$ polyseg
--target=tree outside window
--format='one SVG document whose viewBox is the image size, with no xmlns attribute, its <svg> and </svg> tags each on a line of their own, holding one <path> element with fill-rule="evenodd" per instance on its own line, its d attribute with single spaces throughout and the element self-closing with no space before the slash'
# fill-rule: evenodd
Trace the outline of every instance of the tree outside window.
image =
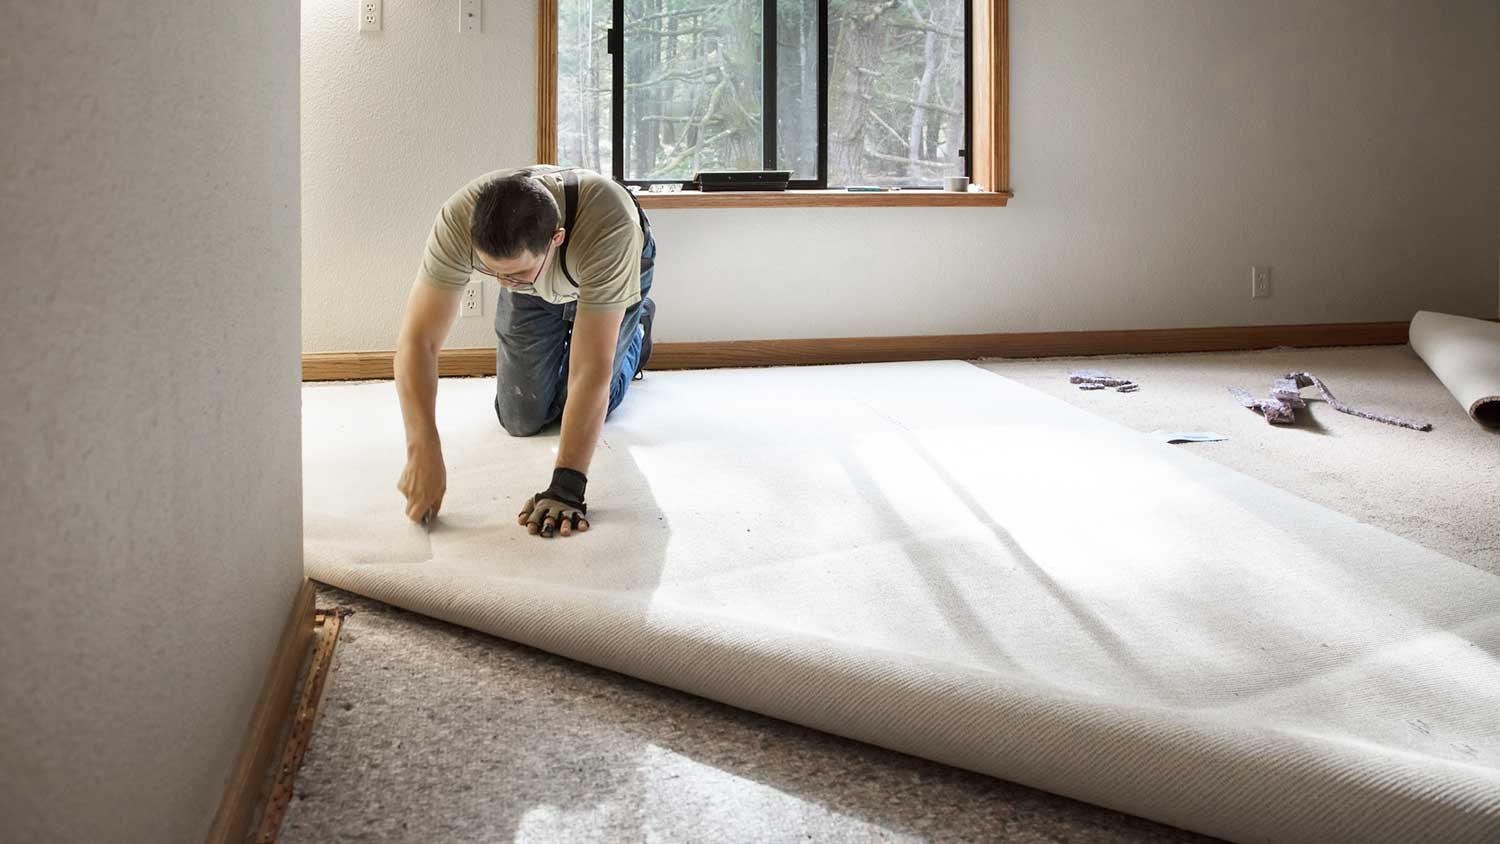
<svg viewBox="0 0 1500 844">
<path fill-rule="evenodd" d="M 819 86 L 827 84 L 826 185 L 938 186 L 945 175 L 966 175 L 967 113 L 966 0 L 679 0 L 623 0 L 623 97 L 615 91 L 609 42 L 614 6 L 601 0 L 560 0 L 558 24 L 558 162 L 620 175 L 627 183 L 687 181 L 699 170 L 786 169 L 808 186 L 818 181 Z M 616 169 L 612 112 L 615 101 L 623 100 L 622 157 Z M 828 14 L 826 79 L 819 71 L 820 14 Z M 767 15 L 774 31 L 774 68 L 767 74 Z M 774 104 L 765 96 L 767 77 L 774 79 Z M 773 133 L 766 132 L 767 111 L 772 111 Z"/>
</svg>

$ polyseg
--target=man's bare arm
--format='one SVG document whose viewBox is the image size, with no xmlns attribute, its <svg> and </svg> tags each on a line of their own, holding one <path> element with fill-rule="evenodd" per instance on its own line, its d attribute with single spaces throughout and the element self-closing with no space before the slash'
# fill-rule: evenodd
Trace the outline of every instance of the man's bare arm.
<svg viewBox="0 0 1500 844">
<path fill-rule="evenodd" d="M 402 321 L 394 364 L 396 384 L 406 430 L 407 462 L 397 486 L 407 499 L 406 515 L 415 521 L 424 521 L 440 509 L 446 486 L 446 474 L 435 416 L 435 406 L 438 383 L 438 354 L 456 317 L 461 291 L 445 289 L 418 278 L 411 289 Z"/>
<path fill-rule="evenodd" d="M 572 499 L 580 510 L 586 477 L 606 415 L 613 370 L 614 354 L 624 310 L 611 311 L 578 311 L 575 318 L 569 361 L 568 397 L 564 407 L 559 448 L 552 486 L 558 487 L 560 476 L 572 476 L 572 481 L 564 486 L 576 486 L 572 494 L 559 493 L 555 505 Z M 564 505 L 560 513 L 547 503 L 552 496 L 538 495 L 529 500 L 519 515 L 520 523 L 527 526 L 530 533 L 549 536 L 556 530 L 566 537 L 576 530 L 571 518 L 577 516 L 576 531 L 588 530 L 588 522 L 570 505 Z"/>
<path fill-rule="evenodd" d="M 562 418 L 560 442 L 556 466 L 575 470 L 587 474 L 606 415 L 613 370 L 614 356 L 624 311 L 580 311 L 576 314 L 570 351 L 568 397 Z"/>
</svg>

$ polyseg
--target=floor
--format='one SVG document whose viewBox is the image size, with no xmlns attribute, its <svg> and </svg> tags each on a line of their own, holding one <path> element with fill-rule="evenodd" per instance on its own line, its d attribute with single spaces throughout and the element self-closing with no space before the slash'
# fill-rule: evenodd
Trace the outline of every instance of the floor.
<svg viewBox="0 0 1500 844">
<path fill-rule="evenodd" d="M 1285 350 L 1250 352 L 983 362 L 984 368 L 1138 430 L 1214 431 L 1231 437 L 1228 441 L 1178 446 L 1489 572 L 1500 576 L 1500 430 L 1476 425 L 1408 346 Z M 1312 401 L 1293 426 L 1273 426 L 1235 402 L 1225 388 L 1235 384 L 1259 396 L 1274 378 L 1292 371 L 1307 371 L 1319 377 L 1344 404 L 1433 423 L 1433 431 L 1417 432 L 1339 413 L 1320 400 Z M 1081 391 L 1066 381 L 1068 370 L 1093 368 L 1141 383 L 1139 392 Z M 1311 399 L 1317 392 L 1309 387 L 1302 392 Z"/>
<path fill-rule="evenodd" d="M 682 841 L 1182 841 L 1206 839 L 1132 817 L 774 721 L 383 606 L 334 590 L 323 590 L 319 604 L 352 606 L 325 705 L 283 832 L 283 840 Z M 1492 514 L 1500 508 L 1500 435 L 1476 427 L 1405 347 L 989 363 L 985 367 L 1141 430 L 1214 430 L 1231 438 L 1225 442 L 1181 446 L 1487 570 L 1500 574 Z M 1272 377 L 1293 369 L 1309 370 L 1323 377 L 1344 401 L 1431 420 L 1436 428 L 1428 434 L 1381 426 L 1314 403 L 1297 427 L 1273 428 L 1234 403 L 1223 387 L 1234 383 L 1259 392 Z M 1066 371 L 1078 365 L 1101 369 L 1140 381 L 1138 393 L 1080 392 L 1066 383 Z"/>
</svg>

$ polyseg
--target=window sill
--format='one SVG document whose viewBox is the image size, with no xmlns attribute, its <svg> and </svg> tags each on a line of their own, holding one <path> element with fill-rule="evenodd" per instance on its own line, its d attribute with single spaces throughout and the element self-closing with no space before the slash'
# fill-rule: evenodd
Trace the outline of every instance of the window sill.
<svg viewBox="0 0 1500 844">
<path fill-rule="evenodd" d="M 716 192 L 683 191 L 674 193 L 640 193 L 636 195 L 641 205 L 649 209 L 804 207 L 1003 207 L 1014 194 L 1008 192 L 951 192 L 936 190 L 912 190 L 869 192 L 854 192 L 839 190 L 796 190 L 783 192 L 774 191 Z"/>
</svg>

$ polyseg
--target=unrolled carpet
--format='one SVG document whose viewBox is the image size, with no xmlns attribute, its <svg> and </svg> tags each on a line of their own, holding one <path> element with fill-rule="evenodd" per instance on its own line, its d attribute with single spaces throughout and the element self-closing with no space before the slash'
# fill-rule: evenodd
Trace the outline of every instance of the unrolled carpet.
<svg viewBox="0 0 1500 844">
<path fill-rule="evenodd" d="M 405 453 L 391 384 L 326 387 L 305 391 L 308 573 L 317 579 L 390 603 L 723 702 L 1236 841 L 1494 841 L 1500 827 L 1500 580 L 964 363 L 652 374 L 610 422 L 590 477 L 591 532 L 547 541 L 520 532 L 513 513 L 549 472 L 555 438 L 507 439 L 487 412 L 493 381 L 444 381 L 438 409 L 450 471 L 445 511 L 430 533 L 403 522 L 394 481 Z"/>
</svg>

